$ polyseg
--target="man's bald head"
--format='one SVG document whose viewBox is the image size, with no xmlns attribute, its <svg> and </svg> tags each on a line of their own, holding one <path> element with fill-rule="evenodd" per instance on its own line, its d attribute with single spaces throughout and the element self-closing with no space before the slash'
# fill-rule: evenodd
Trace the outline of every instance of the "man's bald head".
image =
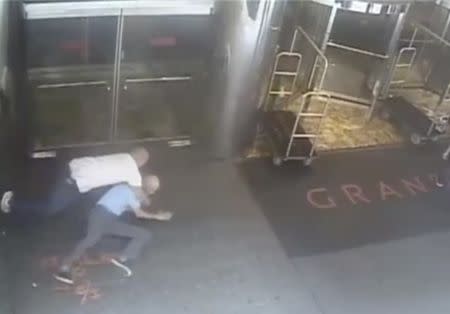
<svg viewBox="0 0 450 314">
<path fill-rule="evenodd" d="M 142 185 L 144 190 L 148 195 L 152 195 L 153 194 L 158 190 L 160 189 L 160 181 L 158 177 L 154 175 L 146 175 L 142 180 Z"/>
</svg>

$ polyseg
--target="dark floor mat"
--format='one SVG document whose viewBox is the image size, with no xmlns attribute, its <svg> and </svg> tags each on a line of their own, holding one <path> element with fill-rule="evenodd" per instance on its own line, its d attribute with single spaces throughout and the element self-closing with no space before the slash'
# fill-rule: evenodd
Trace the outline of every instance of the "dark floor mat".
<svg viewBox="0 0 450 314">
<path fill-rule="evenodd" d="M 406 147 L 391 149 L 336 153 L 323 156 L 313 164 L 311 168 L 303 168 L 297 163 L 287 164 L 280 168 L 276 168 L 267 160 L 256 160 L 243 163 L 241 167 L 242 174 L 248 182 L 249 188 L 260 205 L 282 244 L 290 257 L 304 256 L 329 252 L 431 232 L 450 229 L 450 198 L 446 196 L 445 190 L 438 190 L 435 186 L 435 175 L 443 165 L 440 159 L 441 147 Z"/>
</svg>

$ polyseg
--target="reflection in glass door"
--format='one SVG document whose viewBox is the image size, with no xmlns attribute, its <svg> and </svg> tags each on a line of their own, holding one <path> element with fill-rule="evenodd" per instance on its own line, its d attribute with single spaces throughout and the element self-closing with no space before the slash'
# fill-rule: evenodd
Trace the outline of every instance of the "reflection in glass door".
<svg viewBox="0 0 450 314">
<path fill-rule="evenodd" d="M 194 1 L 189 6 L 182 0 L 178 6 L 175 2 L 131 1 L 112 1 L 48 2 L 42 3 L 26 3 L 27 70 L 32 92 L 34 150 L 122 141 L 132 141 L 146 139 L 169 139 L 190 136 L 202 127 L 200 115 L 203 111 L 204 99 L 208 93 L 208 73 L 213 41 L 211 37 L 212 1 L 199 4 Z"/>
<path fill-rule="evenodd" d="M 117 22 L 118 17 L 65 17 L 67 18 L 35 19 L 27 21 L 27 50 L 28 76 L 33 90 L 34 112 L 34 123 L 35 149 L 110 141 L 112 129 L 112 100 Z"/>
<path fill-rule="evenodd" d="M 207 69 L 208 63 L 210 36 L 209 16 L 125 16 L 123 22 L 123 31 L 120 61 L 120 79 L 116 112 L 115 136 L 120 140 L 175 138 L 192 135 L 201 120 L 199 116 L 203 105 L 203 100 L 207 87 Z"/>
</svg>

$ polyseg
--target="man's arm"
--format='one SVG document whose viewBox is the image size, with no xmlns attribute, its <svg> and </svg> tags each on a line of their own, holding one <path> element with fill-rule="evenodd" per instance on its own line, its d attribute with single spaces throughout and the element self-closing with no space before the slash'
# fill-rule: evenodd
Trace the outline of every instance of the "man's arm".
<svg viewBox="0 0 450 314">
<path fill-rule="evenodd" d="M 141 188 L 132 187 L 138 200 L 140 204 L 141 204 L 145 207 L 149 207 L 151 203 L 150 199 L 149 198 L 144 192 Z"/>
<path fill-rule="evenodd" d="M 162 221 L 168 221 L 173 217 L 173 213 L 168 211 L 164 211 L 150 212 L 145 211 L 140 208 L 138 208 L 133 210 L 137 218 L 144 219 L 152 219 Z"/>
<path fill-rule="evenodd" d="M 151 201 L 147 196 L 142 189 L 138 188 L 133 188 L 134 195 L 130 201 L 130 206 L 137 218 L 146 219 L 151 219 L 163 221 L 167 221 L 171 219 L 173 215 L 171 212 L 166 211 L 148 212 L 143 210 L 142 207 L 147 207 L 150 205 Z"/>
<path fill-rule="evenodd" d="M 448 159 L 450 152 L 450 144 L 444 152 L 442 156 L 443 159 L 446 160 Z"/>
</svg>

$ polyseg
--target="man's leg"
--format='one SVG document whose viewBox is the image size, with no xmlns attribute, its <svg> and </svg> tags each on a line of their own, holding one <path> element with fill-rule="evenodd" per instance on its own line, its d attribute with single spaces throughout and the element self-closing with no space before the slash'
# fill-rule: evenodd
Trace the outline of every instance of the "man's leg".
<svg viewBox="0 0 450 314">
<path fill-rule="evenodd" d="M 436 185 L 439 187 L 444 187 L 448 188 L 449 187 L 450 179 L 450 169 L 447 163 L 445 166 L 438 174 Z"/>
<path fill-rule="evenodd" d="M 105 233 L 105 231 L 110 229 L 111 223 L 118 218 L 102 207 L 97 205 L 95 208 L 91 210 L 89 217 L 86 235 L 75 247 L 72 251 L 63 261 L 58 274 L 55 275 L 55 278 L 63 282 L 71 284 L 73 283 L 70 273 L 70 270 L 74 262 L 76 262 L 84 254 L 86 250 L 94 246 L 102 237 Z"/>
<path fill-rule="evenodd" d="M 41 215 L 52 215 L 57 213 L 66 208 L 80 198 L 80 193 L 75 183 L 71 178 L 65 178 L 57 182 L 52 189 L 47 200 L 28 200 L 15 197 L 12 193 L 5 193 L 2 202 L 2 211 L 9 212 L 18 216 Z M 10 198 L 8 201 L 5 197 Z"/>
<path fill-rule="evenodd" d="M 130 241 L 119 257 L 119 258 L 111 260 L 113 264 L 121 268 L 125 271 L 127 276 L 131 276 L 132 272 L 129 267 L 129 263 L 136 259 L 140 255 L 141 251 L 146 244 L 150 241 L 152 236 L 151 232 L 143 228 L 122 222 L 118 220 L 114 220 L 108 227 L 108 230 L 105 230 L 105 234 L 118 236 L 130 238 Z"/>
<path fill-rule="evenodd" d="M 81 195 L 76 184 L 74 180 L 68 177 L 56 184 L 49 197 L 48 202 L 48 206 L 44 212 L 48 215 L 52 215 L 57 213 L 65 209 L 74 203 L 79 199 Z"/>
</svg>

